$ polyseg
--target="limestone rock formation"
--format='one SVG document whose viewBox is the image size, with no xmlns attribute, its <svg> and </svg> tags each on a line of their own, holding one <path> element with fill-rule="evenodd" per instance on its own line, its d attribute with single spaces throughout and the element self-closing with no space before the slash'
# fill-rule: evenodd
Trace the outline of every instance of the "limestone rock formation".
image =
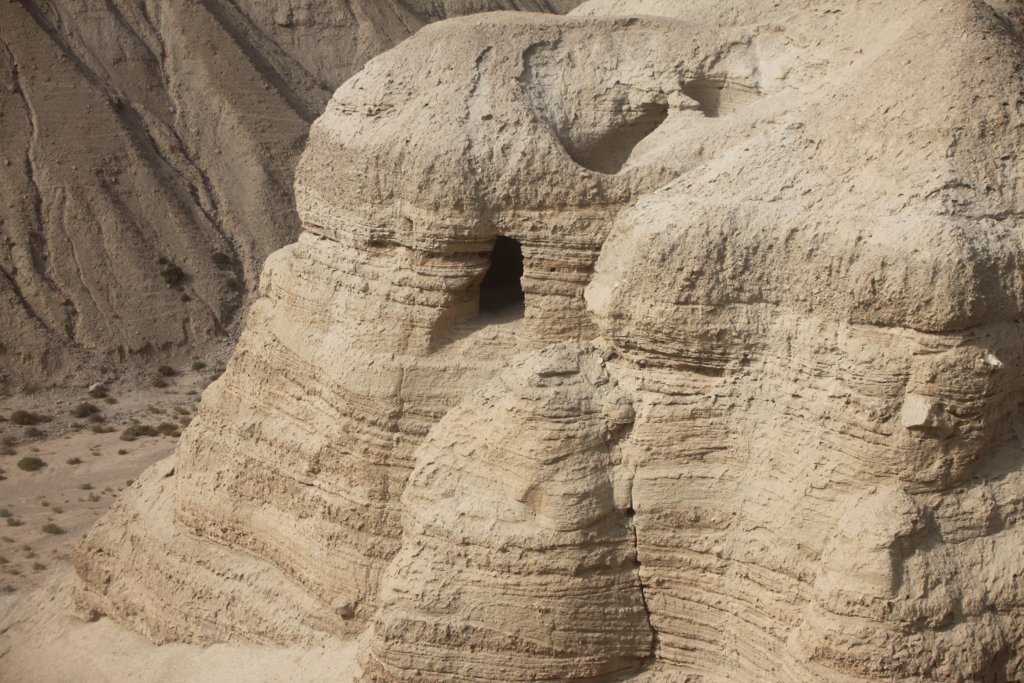
<svg viewBox="0 0 1024 683">
<path fill-rule="evenodd" d="M 300 231 L 292 194 L 294 167 L 310 125 L 336 87 L 373 56 L 399 42 L 426 23 L 448 16 L 495 9 L 568 10 L 575 1 L 485 0 L 470 3 L 388 0 L 159 2 L 154 0 L 28 0 L 0 4 L 0 261 L 0 391 L 12 391 L 32 383 L 81 381 L 101 365 L 111 368 L 191 357 L 235 336 L 238 315 L 268 254 L 294 240 Z"/>
<path fill-rule="evenodd" d="M 295 184 L 303 235 L 270 257 L 238 347 L 225 375 L 209 388 L 172 464 L 147 474 L 86 539 L 76 555 L 81 609 L 111 616 L 159 640 L 313 642 L 323 634 L 358 635 L 364 680 L 931 681 L 1024 679 L 1024 587 L 1019 556 L 1024 539 L 1024 345 L 1021 217 L 1024 213 L 1024 44 L 1020 12 L 1002 3 L 963 2 L 642 2 L 625 18 L 624 2 L 594 0 L 566 18 L 504 13 L 432 24 L 341 86 L 312 128 Z"/>
</svg>

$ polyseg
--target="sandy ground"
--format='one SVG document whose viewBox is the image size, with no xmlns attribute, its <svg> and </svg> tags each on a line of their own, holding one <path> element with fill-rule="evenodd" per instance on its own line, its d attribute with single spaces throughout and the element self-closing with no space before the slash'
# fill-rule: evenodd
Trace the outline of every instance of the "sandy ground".
<svg viewBox="0 0 1024 683">
<path fill-rule="evenodd" d="M 67 561 L 61 561 L 46 576 L 45 582 L 37 589 L 0 598 L 8 616 L 0 619 L 0 681 L 7 683 L 120 683 L 125 681 L 152 683 L 310 683 L 324 681 L 346 683 L 352 680 L 355 664 L 355 642 L 329 641 L 319 646 L 299 648 L 274 648 L 236 644 L 204 647 L 182 644 L 154 645 L 141 636 L 122 628 L 107 618 L 89 624 L 71 616 L 67 586 L 73 571 Z"/>
<path fill-rule="evenodd" d="M 72 615 L 68 586 L 74 575 L 70 557 L 75 543 L 143 470 L 173 453 L 178 437 L 169 435 L 123 440 L 121 434 L 130 424 L 172 424 L 182 430 L 195 414 L 202 390 L 218 373 L 205 369 L 167 378 L 168 387 L 111 387 L 109 400 L 90 397 L 84 388 L 52 390 L 0 400 L 0 448 L 8 452 L 0 457 L 0 606 L 0 683 L 118 683 L 125 681 L 172 683 L 351 681 L 354 667 L 354 643 L 335 641 L 308 648 L 272 648 L 241 644 L 201 647 L 182 644 L 157 645 L 105 618 L 89 624 Z M 14 425 L 8 417 L 18 409 L 50 416 L 50 421 L 34 425 Z M 102 418 L 77 418 L 71 413 L 80 403 L 94 404 Z M 47 465 L 35 471 L 25 471 L 16 465 L 22 457 L 38 457 Z M 52 534 L 43 529 L 48 523 L 60 527 Z"/>
<path fill-rule="evenodd" d="M 108 399 L 90 397 L 85 388 L 56 390 L 0 400 L 0 447 L 0 507 L 0 592 L 7 595 L 39 586 L 52 564 L 68 560 L 74 543 L 142 471 L 159 460 L 172 454 L 177 440 L 172 430 L 182 430 L 194 416 L 202 389 L 217 373 L 205 370 L 167 378 L 168 387 L 111 387 Z M 154 426 L 164 425 L 165 435 L 122 440 L 122 432 L 133 423 Z M 14 425 L 9 418 L 16 409 L 49 416 L 49 421 L 34 425 Z M 25 457 L 40 458 L 46 465 L 35 471 L 25 471 L 17 464 Z M 98 412 L 84 419 L 71 413 L 84 402 L 94 406 Z"/>
</svg>

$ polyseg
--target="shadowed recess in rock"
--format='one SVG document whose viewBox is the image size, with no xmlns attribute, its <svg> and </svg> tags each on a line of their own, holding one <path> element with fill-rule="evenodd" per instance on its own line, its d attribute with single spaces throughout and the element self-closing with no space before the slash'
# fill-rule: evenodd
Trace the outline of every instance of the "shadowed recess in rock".
<svg viewBox="0 0 1024 683">
<path fill-rule="evenodd" d="M 517 240 L 498 235 L 490 257 L 490 266 L 480 286 L 480 313 L 513 312 L 517 310 L 520 316 L 523 312 L 525 298 L 521 281 L 523 273 L 523 257 L 521 245 Z"/>
</svg>

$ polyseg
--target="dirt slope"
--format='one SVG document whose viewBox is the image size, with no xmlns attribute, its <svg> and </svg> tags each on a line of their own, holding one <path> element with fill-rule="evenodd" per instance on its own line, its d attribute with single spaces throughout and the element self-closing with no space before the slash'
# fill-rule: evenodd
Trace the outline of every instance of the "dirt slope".
<svg viewBox="0 0 1024 683">
<path fill-rule="evenodd" d="M 472 1 L 382 0 L 207 0 L 169 3 L 152 0 L 27 0 L 0 4 L 0 300 L 0 392 L 11 392 L 30 384 L 86 381 L 103 367 L 145 366 L 170 358 L 188 358 L 219 341 L 231 341 L 237 319 L 267 254 L 294 240 L 299 230 L 291 190 L 294 166 L 310 125 L 336 87 L 370 59 L 428 23 L 448 16 L 495 9 L 569 10 L 573 0 L 478 0 Z"/>
</svg>

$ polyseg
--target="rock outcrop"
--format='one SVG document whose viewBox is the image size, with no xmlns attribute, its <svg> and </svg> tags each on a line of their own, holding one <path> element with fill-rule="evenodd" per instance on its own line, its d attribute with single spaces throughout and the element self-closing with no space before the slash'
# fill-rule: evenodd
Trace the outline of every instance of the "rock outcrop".
<svg viewBox="0 0 1024 683">
<path fill-rule="evenodd" d="M 312 120 L 323 108 L 333 90 L 372 57 L 396 44 L 425 24 L 444 17 L 494 9 L 568 10 L 574 1 L 490 0 L 468 3 L 389 0 L 156 2 L 151 0 L 28 0 L 0 6 L 0 259 L 0 392 L 40 383 L 82 381 L 102 366 L 111 369 L 193 358 L 234 339 L 240 314 L 268 254 L 295 240 L 299 232 L 292 191 L 295 164 Z"/>
<path fill-rule="evenodd" d="M 295 184 L 303 235 L 269 259 L 227 373 L 209 388 L 172 464 L 143 478 L 87 538 L 77 554 L 80 606 L 131 625 L 158 640 L 312 642 L 322 634 L 359 635 L 365 681 L 683 680 L 730 681 L 1019 680 L 1024 677 L 1021 549 L 1024 537 L 1022 198 L 1024 175 L 1015 161 L 1024 150 L 1024 41 L 1014 8 L 987 2 L 853 3 L 641 3 L 647 17 L 620 17 L 622 3 L 596 1 L 563 18 L 506 13 L 448 21 L 428 27 L 342 85 L 312 128 Z"/>
</svg>

